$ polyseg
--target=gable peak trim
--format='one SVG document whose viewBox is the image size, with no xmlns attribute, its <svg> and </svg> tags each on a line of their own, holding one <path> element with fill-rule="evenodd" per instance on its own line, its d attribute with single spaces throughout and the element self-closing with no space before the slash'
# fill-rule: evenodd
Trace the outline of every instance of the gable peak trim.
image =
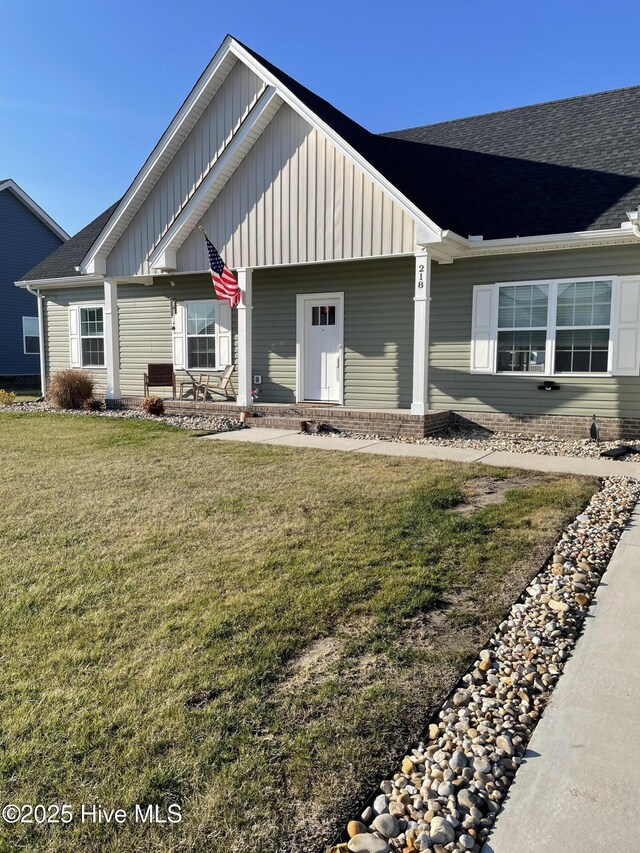
<svg viewBox="0 0 640 853">
<path fill-rule="evenodd" d="M 58 237 L 64 242 L 70 239 L 70 235 L 42 208 L 12 179 L 5 179 L 0 182 L 0 192 L 8 190 L 14 195 L 45 225 Z"/>
<path fill-rule="evenodd" d="M 273 87 L 282 100 L 325 136 L 347 157 L 369 176 L 394 202 L 423 227 L 433 242 L 440 242 L 442 235 L 441 228 L 405 196 L 332 128 L 298 98 L 243 45 L 228 34 L 127 191 L 101 233 L 83 260 L 81 267 L 83 274 L 105 273 L 107 256 L 196 122 L 238 59 L 269 86 Z"/>
</svg>

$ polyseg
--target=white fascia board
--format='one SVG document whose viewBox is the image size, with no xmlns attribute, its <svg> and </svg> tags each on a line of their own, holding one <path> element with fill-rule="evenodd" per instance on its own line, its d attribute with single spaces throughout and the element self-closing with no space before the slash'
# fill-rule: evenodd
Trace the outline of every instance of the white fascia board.
<svg viewBox="0 0 640 853">
<path fill-rule="evenodd" d="M 82 272 L 91 274 L 100 272 L 106 262 L 106 256 L 113 247 L 170 161 L 184 139 L 202 113 L 203 107 L 184 135 L 184 124 L 199 105 L 205 93 L 209 102 L 226 77 L 236 61 L 236 56 L 230 53 L 231 37 L 227 36 L 184 102 L 139 172 L 98 237 L 85 256 L 81 264 Z M 210 91 L 214 84 L 216 90 Z"/>
<path fill-rule="evenodd" d="M 25 289 L 31 287 L 37 290 L 58 289 L 62 287 L 101 286 L 104 284 L 104 277 L 100 276 L 78 275 L 79 276 L 53 278 L 38 280 L 24 280 L 15 282 L 15 286 Z"/>
<path fill-rule="evenodd" d="M 57 236 L 65 243 L 71 236 L 54 220 L 12 179 L 9 179 L 4 181 L 0 182 L 0 191 L 9 190 L 21 200 L 31 211 L 34 215 L 38 218 Z"/>
<path fill-rule="evenodd" d="M 262 78 L 267 84 L 275 87 L 282 99 L 312 125 L 318 129 L 349 159 L 361 169 L 389 196 L 418 223 L 426 228 L 433 242 L 441 240 L 442 229 L 428 217 L 379 172 L 361 155 L 343 140 L 336 131 L 324 122 L 281 83 L 279 79 L 266 70 L 263 66 L 236 41 L 231 40 L 231 51 L 258 76 Z"/>
<path fill-rule="evenodd" d="M 427 241 L 419 243 L 431 251 L 438 260 L 446 255 L 452 260 L 462 258 L 479 257 L 503 254 L 511 254 L 531 252 L 540 252 L 567 249 L 630 244 L 638 242 L 638 237 L 634 235 L 632 229 L 624 225 L 619 228 L 567 233 L 495 239 L 468 239 L 450 231 L 444 232 L 442 242 L 434 246 Z"/>
<path fill-rule="evenodd" d="M 282 104 L 282 100 L 273 86 L 267 86 L 253 107 L 185 207 L 149 257 L 149 268 L 155 270 L 175 270 L 177 265 L 176 253 L 201 219 L 252 146 L 267 126 Z"/>
</svg>

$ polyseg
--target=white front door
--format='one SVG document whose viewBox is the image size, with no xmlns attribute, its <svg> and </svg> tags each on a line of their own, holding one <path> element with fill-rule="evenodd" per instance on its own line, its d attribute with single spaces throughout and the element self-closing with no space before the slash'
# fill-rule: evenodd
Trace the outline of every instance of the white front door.
<svg viewBox="0 0 640 853">
<path fill-rule="evenodd" d="M 343 293 L 328 293 L 326 294 L 302 294 L 298 296 L 299 359 L 303 362 L 298 365 L 299 373 L 299 383 L 298 396 L 300 400 L 341 403 L 342 399 L 343 352 Z"/>
</svg>

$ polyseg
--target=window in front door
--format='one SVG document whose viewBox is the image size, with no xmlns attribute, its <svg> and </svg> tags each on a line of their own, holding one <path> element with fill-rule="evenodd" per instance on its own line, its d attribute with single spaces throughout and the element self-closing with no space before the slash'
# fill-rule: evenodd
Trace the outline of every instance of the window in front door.
<svg viewBox="0 0 640 853">
<path fill-rule="evenodd" d="M 312 306 L 312 326 L 334 326 L 336 321 L 335 314 L 335 305 L 325 305 L 321 306 Z"/>
</svg>

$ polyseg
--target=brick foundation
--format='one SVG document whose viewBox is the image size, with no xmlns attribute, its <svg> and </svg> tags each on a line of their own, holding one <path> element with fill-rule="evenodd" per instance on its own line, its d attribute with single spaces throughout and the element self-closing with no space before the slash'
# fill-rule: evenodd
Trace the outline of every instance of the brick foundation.
<svg viewBox="0 0 640 853">
<path fill-rule="evenodd" d="M 518 433 L 529 435 L 536 434 L 570 439 L 589 438 L 589 432 L 592 421 L 591 416 L 520 414 L 510 414 L 494 412 L 453 412 L 453 424 L 457 426 L 479 426 L 492 431 Z M 597 421 L 600 428 L 600 438 L 604 441 L 611 440 L 636 439 L 640 438 L 640 418 L 624 418 L 598 417 Z"/>
<path fill-rule="evenodd" d="M 300 430 L 304 424 L 308 424 L 310 429 L 325 425 L 341 431 L 350 431 L 391 437 L 420 438 L 437 432 L 450 426 L 452 414 L 448 411 L 435 411 L 423 416 L 414 415 L 409 412 L 360 410 L 338 407 L 283 405 L 258 405 L 252 408 L 254 417 L 248 420 L 248 425 L 254 428 L 265 427 Z M 238 417 L 238 406 L 233 402 L 199 402 L 164 399 L 165 412 L 172 414 L 207 414 L 234 417 Z M 140 408 L 142 397 L 126 397 L 119 400 L 106 400 L 107 408 Z"/>
<path fill-rule="evenodd" d="M 415 439 L 434 434 L 451 426 L 481 427 L 494 432 L 506 432 L 533 435 L 556 436 L 569 439 L 588 438 L 592 420 L 590 416 L 523 414 L 510 414 L 495 412 L 433 411 L 424 416 L 413 415 L 408 411 L 375 411 L 335 407 L 284 405 L 257 405 L 252 408 L 254 417 L 247 422 L 254 428 L 266 427 L 301 430 L 306 423 L 312 430 L 321 424 L 342 431 L 376 434 L 385 437 L 402 437 Z M 207 414 L 238 417 L 238 405 L 233 402 L 198 402 L 166 399 L 164 403 L 166 413 Z M 598 418 L 601 440 L 640 440 L 640 418 L 612 418 Z M 108 408 L 140 408 L 142 397 L 127 397 L 119 400 L 106 400 Z"/>
</svg>

